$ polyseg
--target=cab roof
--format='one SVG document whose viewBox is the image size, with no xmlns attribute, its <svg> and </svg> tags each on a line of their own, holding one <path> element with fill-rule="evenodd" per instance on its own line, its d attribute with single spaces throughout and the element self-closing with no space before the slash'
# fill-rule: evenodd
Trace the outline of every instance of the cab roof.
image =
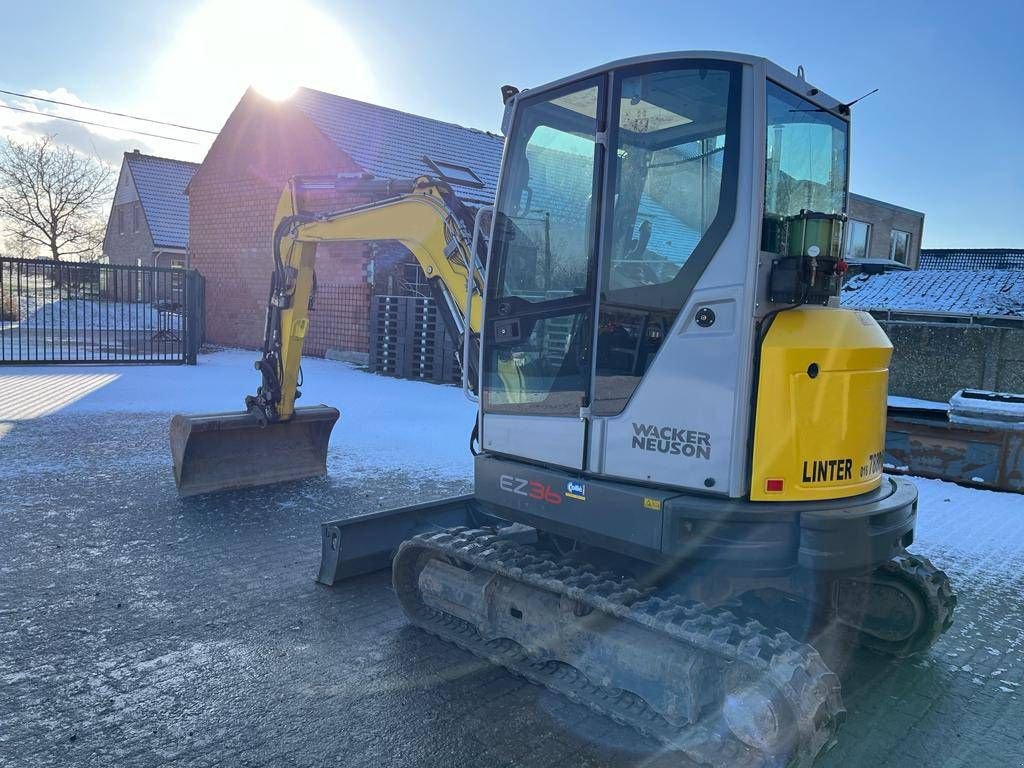
<svg viewBox="0 0 1024 768">
<path fill-rule="evenodd" d="M 765 77 L 800 95 L 815 104 L 845 119 L 849 116 L 837 113 L 841 102 L 808 82 L 804 79 L 763 57 L 733 52 L 721 51 L 695 50 L 656 53 L 616 60 L 556 80 L 524 91 L 523 94 L 534 94 L 563 86 L 579 80 L 631 66 L 663 61 L 698 60 L 713 60 L 736 63 L 748 66 L 763 73 Z"/>
</svg>

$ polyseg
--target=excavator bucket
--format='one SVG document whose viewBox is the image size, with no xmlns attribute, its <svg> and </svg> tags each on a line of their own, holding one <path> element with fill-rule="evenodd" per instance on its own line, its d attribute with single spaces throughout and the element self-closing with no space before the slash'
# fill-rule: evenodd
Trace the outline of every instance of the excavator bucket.
<svg viewBox="0 0 1024 768">
<path fill-rule="evenodd" d="M 251 413 L 239 412 L 199 415 L 176 415 L 171 420 L 170 439 L 176 485 L 180 497 L 259 486 L 325 475 L 328 445 L 332 429 L 339 416 L 339 411 L 332 407 L 321 405 L 295 409 L 292 419 L 262 425 Z"/>
</svg>

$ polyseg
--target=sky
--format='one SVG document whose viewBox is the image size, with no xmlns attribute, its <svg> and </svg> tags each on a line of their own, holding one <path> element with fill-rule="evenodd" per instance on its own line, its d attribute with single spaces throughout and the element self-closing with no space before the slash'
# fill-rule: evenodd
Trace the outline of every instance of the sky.
<svg viewBox="0 0 1024 768">
<path fill-rule="evenodd" d="M 464 125 L 498 131 L 501 118 L 500 85 L 530 87 L 621 57 L 671 50 L 732 50 L 764 56 L 791 70 L 802 64 L 809 82 L 846 101 L 877 87 L 880 91 L 853 108 L 851 191 L 925 212 L 924 247 L 1024 247 L 1024 84 L 1024 54 L 1019 37 L 1024 24 L 1024 4 L 1018 0 L 845 2 L 787 0 L 724 2 L 628 2 L 534 0 L 500 3 L 465 0 L 425 2 L 322 0 L 133 0 L 125 3 L 0 0 L 0 88 L 217 130 L 249 84 L 276 98 L 304 85 Z M 0 109 L 0 134 L 22 138 L 43 131 L 114 162 L 128 148 L 201 161 L 211 136 L 32 102 L 0 94 L 0 104 L 80 117 L 199 142 L 190 144 L 134 135 Z"/>
</svg>

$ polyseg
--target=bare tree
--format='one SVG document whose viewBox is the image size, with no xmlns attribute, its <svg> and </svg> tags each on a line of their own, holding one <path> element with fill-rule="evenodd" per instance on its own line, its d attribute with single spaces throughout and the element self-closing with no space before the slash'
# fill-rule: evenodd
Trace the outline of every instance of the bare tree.
<svg viewBox="0 0 1024 768">
<path fill-rule="evenodd" d="M 4 255 L 9 257 L 24 258 L 35 258 L 38 254 L 38 246 L 34 243 L 21 236 L 20 233 L 8 233 L 9 235 L 4 242 L 5 251 Z"/>
<path fill-rule="evenodd" d="M 69 146 L 57 144 L 52 136 L 44 136 L 32 142 L 22 143 L 9 139 L 0 148 L 0 214 L 6 233 L 24 250 L 32 244 L 41 248 L 55 261 L 70 257 L 85 259 L 95 258 L 102 237 L 97 237 L 97 226 L 112 191 L 113 179 L 110 168 L 99 161 L 81 153 Z"/>
</svg>

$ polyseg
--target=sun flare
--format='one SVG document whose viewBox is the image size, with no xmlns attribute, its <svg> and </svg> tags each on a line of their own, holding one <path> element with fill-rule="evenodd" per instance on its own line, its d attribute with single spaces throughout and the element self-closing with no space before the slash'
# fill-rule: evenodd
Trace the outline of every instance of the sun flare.
<svg viewBox="0 0 1024 768">
<path fill-rule="evenodd" d="M 156 72 L 157 93 L 208 124 L 223 119 L 247 87 L 252 87 L 268 98 L 279 100 L 287 99 L 300 85 L 362 99 L 374 99 L 373 75 L 349 34 L 334 16 L 303 0 L 285 3 L 272 0 L 208 0 L 182 22 L 171 44 L 160 58 Z"/>
</svg>

